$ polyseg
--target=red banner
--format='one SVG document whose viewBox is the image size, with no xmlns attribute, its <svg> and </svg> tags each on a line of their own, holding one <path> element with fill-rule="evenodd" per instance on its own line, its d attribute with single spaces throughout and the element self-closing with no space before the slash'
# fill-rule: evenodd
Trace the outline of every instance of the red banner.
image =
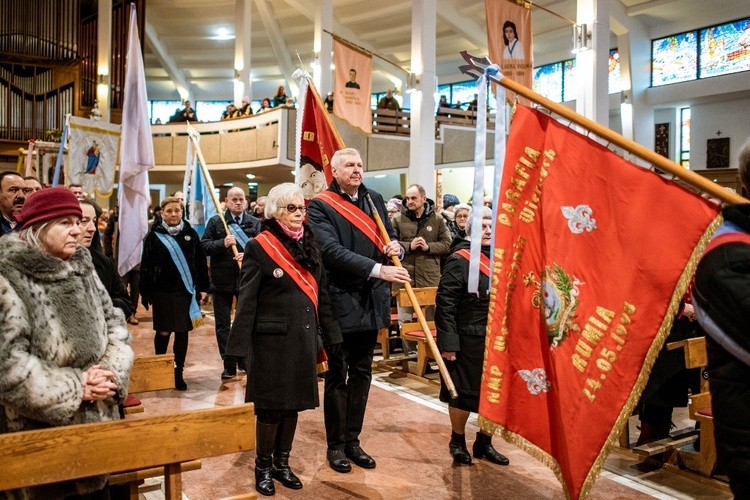
<svg viewBox="0 0 750 500">
<path fill-rule="evenodd" d="M 531 4 L 519 5 L 507 0 L 485 0 L 489 51 L 489 59 L 500 66 L 501 74 L 531 89 L 533 81 L 533 52 L 531 18 Z M 506 99 L 513 103 L 514 92 L 507 91 Z"/>
<path fill-rule="evenodd" d="M 299 183 L 307 200 L 314 198 L 316 194 L 326 189 L 332 178 L 330 163 L 331 158 L 336 151 L 345 147 L 319 95 L 312 82 L 310 81 L 302 111 L 303 115 L 302 122 L 301 155 Z"/>
<path fill-rule="evenodd" d="M 538 111 L 518 105 L 511 128 L 501 186 L 494 247 L 487 346 L 480 401 L 480 425 L 530 453 L 554 471 L 570 498 L 585 497 L 638 399 L 687 287 L 703 248 L 719 223 L 718 206 L 643 168 L 630 163 L 603 146 Z"/>
</svg>

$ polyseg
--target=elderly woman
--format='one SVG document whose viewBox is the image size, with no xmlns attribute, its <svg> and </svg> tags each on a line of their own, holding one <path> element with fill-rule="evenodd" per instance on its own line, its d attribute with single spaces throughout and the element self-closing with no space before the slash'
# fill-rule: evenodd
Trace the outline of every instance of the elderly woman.
<svg viewBox="0 0 750 500">
<path fill-rule="evenodd" d="M 162 218 L 159 222 L 154 222 L 144 241 L 140 273 L 140 291 L 144 307 L 153 306 L 154 345 L 156 354 L 166 354 L 171 333 L 176 332 L 173 347 L 175 359 L 175 390 L 187 390 L 187 385 L 182 377 L 188 348 L 188 332 L 204 323 L 198 303 L 198 293 L 204 299 L 209 286 L 207 263 L 197 232 L 182 218 L 183 208 L 181 200 L 175 197 L 167 197 L 160 203 Z"/>
<path fill-rule="evenodd" d="M 481 381 L 489 300 L 489 280 L 492 213 L 489 208 L 483 207 L 479 294 L 474 294 L 467 291 L 469 269 L 469 239 L 471 228 L 467 223 L 467 239 L 457 245 L 453 254 L 447 259 L 437 292 L 435 321 L 437 332 L 437 344 L 458 393 L 458 398 L 452 400 L 443 382 L 439 399 L 449 404 L 449 414 L 452 431 L 449 450 L 455 462 L 469 465 L 472 461 L 466 446 L 465 428 L 470 412 L 478 412 L 480 385 Z M 473 446 L 474 458 L 484 458 L 493 463 L 507 466 L 510 460 L 496 451 L 491 442 L 491 436 L 479 431 Z"/>
<path fill-rule="evenodd" d="M 317 407 L 319 403 L 316 363 L 317 355 L 322 349 L 342 342 L 341 332 L 333 317 L 321 255 L 305 219 L 306 206 L 301 188 L 293 183 L 284 183 L 272 188 L 266 201 L 262 232 L 248 243 L 244 255 L 237 310 L 227 346 L 227 354 L 246 359 L 247 372 L 246 401 L 255 403 L 256 424 L 256 464 L 255 468 L 256 490 L 264 495 L 273 495 L 275 491 L 273 479 L 279 480 L 284 487 L 302 489 L 302 483 L 288 466 L 299 411 Z"/>
<path fill-rule="evenodd" d="M 467 224 L 469 220 L 470 206 L 465 204 L 457 204 L 454 208 L 452 221 L 448 222 L 448 228 L 453 238 L 451 246 L 453 248 L 465 239 Z"/>
<path fill-rule="evenodd" d="M 123 313 L 113 306 L 108 294 L 97 277 L 88 250 L 77 245 L 82 214 L 78 199 L 68 189 L 60 187 L 41 190 L 30 195 L 19 213 L 14 213 L 20 232 L 0 238 L 0 430 L 4 433 L 119 419 L 118 405 L 125 397 L 133 355 Z M 61 498 L 78 494 L 82 498 L 105 496 L 106 475 L 53 484 L 0 494 L 4 498 Z"/>
</svg>

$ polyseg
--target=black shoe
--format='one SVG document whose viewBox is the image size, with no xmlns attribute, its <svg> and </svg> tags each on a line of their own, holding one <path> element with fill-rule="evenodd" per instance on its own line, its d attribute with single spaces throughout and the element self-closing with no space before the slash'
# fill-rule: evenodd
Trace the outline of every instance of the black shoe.
<svg viewBox="0 0 750 500">
<path fill-rule="evenodd" d="M 464 439 L 462 442 L 451 440 L 449 443 L 449 451 L 455 462 L 466 465 L 471 465 L 472 463 L 471 457 L 468 450 Z"/>
<path fill-rule="evenodd" d="M 183 373 L 182 369 L 175 368 L 175 372 L 174 376 L 175 380 L 175 389 L 181 391 L 187 390 L 187 385 L 183 378 Z"/>
<path fill-rule="evenodd" d="M 351 465 L 348 460 L 343 450 L 329 449 L 327 452 L 327 460 L 331 468 L 336 471 L 342 473 L 347 473 L 351 471 Z"/>
<path fill-rule="evenodd" d="M 368 469 L 376 468 L 376 462 L 372 457 L 362 450 L 361 446 L 353 446 L 345 448 L 345 454 L 348 459 L 353 462 L 360 467 Z"/>
<path fill-rule="evenodd" d="M 509 464 L 509 459 L 498 452 L 493 446 L 491 442 L 491 437 L 481 433 L 477 433 L 477 439 L 474 443 L 473 448 L 473 457 L 479 459 L 484 458 L 492 463 L 505 466 Z"/>
<path fill-rule="evenodd" d="M 259 467 L 257 464 L 254 470 L 255 474 L 255 487 L 258 492 L 265 496 L 273 496 L 275 493 L 275 488 L 272 475 L 272 466 L 264 467 Z"/>
<path fill-rule="evenodd" d="M 226 369 L 222 371 L 221 378 L 223 380 L 231 379 L 235 377 L 235 375 L 233 375 Z"/>
<path fill-rule="evenodd" d="M 274 457 L 274 461 L 272 469 L 272 474 L 273 478 L 281 482 L 281 484 L 285 487 L 296 490 L 301 489 L 303 485 L 299 478 L 294 474 L 288 464 L 288 453 L 286 456 L 280 455 Z"/>
</svg>

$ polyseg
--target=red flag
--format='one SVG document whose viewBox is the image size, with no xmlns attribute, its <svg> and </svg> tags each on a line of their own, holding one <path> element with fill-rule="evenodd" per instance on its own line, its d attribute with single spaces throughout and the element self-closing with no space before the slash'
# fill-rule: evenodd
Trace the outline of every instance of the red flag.
<svg viewBox="0 0 750 500">
<path fill-rule="evenodd" d="M 719 223 L 718 206 L 647 170 L 630 163 L 599 144 L 535 110 L 518 105 L 508 143 L 497 218 L 487 343 L 480 401 L 480 425 L 487 431 L 496 431 L 553 469 L 570 498 L 585 497 L 638 399 L 691 278 L 703 247 Z"/>
<path fill-rule="evenodd" d="M 330 161 L 336 151 L 345 147 L 313 83 L 309 80 L 309 85 L 302 110 L 301 148 L 300 173 L 298 182 L 303 189 L 306 199 L 312 199 L 318 193 L 324 190 L 332 180 Z"/>
</svg>

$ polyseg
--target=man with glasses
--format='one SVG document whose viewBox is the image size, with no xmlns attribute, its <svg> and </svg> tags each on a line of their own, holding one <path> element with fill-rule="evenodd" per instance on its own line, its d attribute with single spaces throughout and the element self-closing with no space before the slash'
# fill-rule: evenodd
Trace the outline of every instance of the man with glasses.
<svg viewBox="0 0 750 500">
<path fill-rule="evenodd" d="M 223 216 L 229 230 L 228 234 L 219 214 L 213 216 L 208 222 L 201 241 L 202 248 L 211 261 L 211 292 L 213 300 L 215 323 L 215 331 L 220 354 L 224 364 L 224 369 L 221 375 L 221 379 L 230 379 L 237 375 L 238 359 L 224 355 L 231 327 L 231 310 L 234 298 L 238 296 L 240 268 L 246 244 L 260 232 L 260 220 L 245 211 L 247 205 L 245 195 L 240 187 L 232 187 L 227 193 L 225 200 L 226 211 Z M 237 254 L 234 253 L 232 246 L 236 246 Z"/>
<path fill-rule="evenodd" d="M 389 282 L 404 283 L 410 279 L 406 269 L 387 265 L 389 257 L 403 254 L 404 250 L 395 238 L 382 196 L 363 185 L 363 164 L 358 150 L 348 148 L 337 151 L 331 160 L 332 181 L 328 189 L 318 194 L 309 204 L 308 221 L 319 243 L 328 278 L 328 287 L 334 314 L 342 331 L 343 343 L 326 346 L 330 367 L 326 375 L 324 397 L 324 414 L 328 447 L 327 458 L 330 467 L 338 472 L 346 473 L 351 470 L 350 460 L 362 468 L 375 468 L 376 462 L 360 446 L 360 437 L 370 387 L 373 352 L 378 330 L 390 324 L 390 297 Z M 370 198 L 392 241 L 386 245 L 373 219 Z"/>
<path fill-rule="evenodd" d="M 0 222 L 2 226 L 2 235 L 10 234 L 17 225 L 12 213 L 20 211 L 26 197 L 24 190 L 26 186 L 24 179 L 21 175 L 14 171 L 5 171 L 0 174 Z"/>
</svg>

